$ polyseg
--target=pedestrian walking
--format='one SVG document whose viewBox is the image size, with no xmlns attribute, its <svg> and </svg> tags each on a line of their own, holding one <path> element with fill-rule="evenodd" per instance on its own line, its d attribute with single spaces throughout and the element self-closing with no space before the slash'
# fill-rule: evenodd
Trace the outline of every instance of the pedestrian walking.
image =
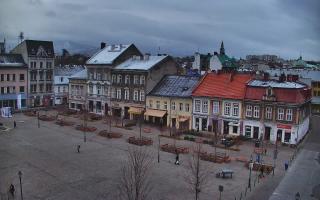
<svg viewBox="0 0 320 200">
<path fill-rule="evenodd" d="M 264 167 L 262 166 L 260 170 L 261 172 L 261 178 L 264 177 Z"/>
<path fill-rule="evenodd" d="M 77 152 L 80 153 L 80 145 L 77 145 Z"/>
<path fill-rule="evenodd" d="M 287 171 L 288 167 L 288 162 L 286 161 L 284 165 L 285 165 L 285 171 Z"/>
<path fill-rule="evenodd" d="M 12 183 L 9 188 L 9 191 L 12 196 L 13 197 L 14 197 L 15 189 L 14 185 Z"/>
<path fill-rule="evenodd" d="M 265 148 L 265 152 L 264 152 L 266 156 L 267 152 L 267 148 Z"/>
<path fill-rule="evenodd" d="M 16 128 L 16 121 L 14 121 L 14 128 Z"/>
<path fill-rule="evenodd" d="M 175 165 L 180 165 L 179 160 L 179 154 L 177 150 L 175 150 L 176 154 L 176 158 Z"/>
</svg>

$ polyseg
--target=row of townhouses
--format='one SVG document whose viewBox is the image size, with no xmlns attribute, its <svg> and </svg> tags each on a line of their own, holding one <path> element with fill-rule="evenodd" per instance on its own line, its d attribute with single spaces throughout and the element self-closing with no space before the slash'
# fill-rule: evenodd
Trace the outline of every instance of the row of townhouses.
<svg viewBox="0 0 320 200">
<path fill-rule="evenodd" d="M 207 72 L 202 77 L 177 75 L 178 71 L 177 65 L 171 56 L 143 54 L 134 44 L 124 45 L 108 45 L 102 42 L 100 50 L 87 61 L 85 66 L 54 66 L 54 55 L 53 42 L 46 41 L 25 40 L 12 50 L 10 54 L 1 53 L 0 58 L 0 106 L 17 109 L 29 107 L 65 104 L 71 109 L 82 110 L 101 115 L 109 115 L 125 119 L 135 120 L 144 116 L 145 123 L 152 123 L 181 130 L 195 130 L 235 136 L 242 135 L 251 138 L 262 138 L 273 142 L 278 141 L 293 144 L 301 140 L 308 130 L 310 113 L 311 91 L 309 86 L 299 81 L 299 77 L 294 75 L 282 75 L 276 79 L 271 79 L 267 76 L 260 77 L 256 74 L 230 72 L 230 66 L 226 64 L 219 67 L 213 72 Z M 220 50 L 220 61 L 225 56 L 223 43 Z"/>
</svg>

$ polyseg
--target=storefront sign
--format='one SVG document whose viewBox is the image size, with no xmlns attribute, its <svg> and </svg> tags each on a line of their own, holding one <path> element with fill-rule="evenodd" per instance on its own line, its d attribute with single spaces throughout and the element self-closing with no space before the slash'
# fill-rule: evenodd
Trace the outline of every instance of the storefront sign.
<svg viewBox="0 0 320 200">
<path fill-rule="evenodd" d="M 281 124 L 277 124 L 277 128 L 282 129 L 286 129 L 291 130 L 291 125 Z"/>
</svg>

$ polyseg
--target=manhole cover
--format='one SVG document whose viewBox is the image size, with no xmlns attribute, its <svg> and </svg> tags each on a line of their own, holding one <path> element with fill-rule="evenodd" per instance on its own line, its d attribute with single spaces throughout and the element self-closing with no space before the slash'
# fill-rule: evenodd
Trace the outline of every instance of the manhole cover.
<svg viewBox="0 0 320 200">
<path fill-rule="evenodd" d="M 320 184 L 316 186 L 315 186 L 312 191 L 312 196 L 315 197 L 315 198 L 320 200 Z"/>
</svg>

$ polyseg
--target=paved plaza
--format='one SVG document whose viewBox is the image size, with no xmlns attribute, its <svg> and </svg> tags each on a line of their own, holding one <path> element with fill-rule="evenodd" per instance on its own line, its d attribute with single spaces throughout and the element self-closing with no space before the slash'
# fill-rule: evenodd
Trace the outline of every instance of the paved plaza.
<svg viewBox="0 0 320 200">
<path fill-rule="evenodd" d="M 107 139 L 96 134 L 100 131 L 108 129 L 108 125 L 100 121 L 87 123 L 98 128 L 95 132 L 86 134 L 87 142 L 83 142 L 83 132 L 77 130 L 73 127 L 62 127 L 50 122 L 40 121 L 40 128 L 38 128 L 36 117 L 29 117 L 22 114 L 15 114 L 13 118 L 8 119 L 0 118 L 1 122 L 12 129 L 5 132 L 0 132 L 0 188 L 1 200 L 7 199 L 7 195 L 10 184 L 14 184 L 16 191 L 16 199 L 20 199 L 20 192 L 18 171 L 22 171 L 23 199 L 81 200 L 116 199 L 116 184 L 120 173 L 119 169 L 126 158 L 128 147 L 133 146 L 126 142 L 127 137 L 139 135 L 139 127 L 134 127 L 132 131 L 120 128 L 112 127 L 113 132 L 122 132 L 123 137 L 118 139 Z M 174 165 L 175 155 L 160 151 L 160 163 L 157 162 L 158 148 L 158 137 L 160 133 L 158 129 L 152 127 L 152 133 L 143 133 L 143 136 L 151 137 L 155 143 L 151 146 L 146 147 L 154 161 L 152 174 L 153 190 L 149 199 L 164 200 L 194 199 L 194 195 L 189 189 L 184 180 L 187 173 L 187 165 L 190 155 L 180 155 L 181 166 Z M 210 171 L 208 187 L 202 190 L 200 194 L 200 199 L 207 200 L 218 199 L 219 195 L 218 186 L 223 185 L 222 199 L 239 199 L 242 192 L 242 200 L 248 183 L 249 170 L 244 167 L 244 163 L 233 160 L 227 164 L 219 164 L 201 161 Z M 280 146 L 274 178 L 271 174 L 257 182 L 257 172 L 252 173 L 252 192 L 247 191 L 247 197 L 252 196 L 257 191 L 265 186 L 278 184 L 284 174 L 284 162 L 290 158 L 294 151 L 292 148 Z M 249 159 L 255 145 L 251 142 L 244 142 L 240 147 L 240 152 L 228 150 L 227 152 L 232 158 L 243 156 Z M 161 137 L 161 144 L 169 143 L 192 148 L 195 143 L 189 141 L 177 140 Z M 220 179 L 215 177 L 215 173 L 224 168 L 232 169 L 235 173 L 232 179 Z M 263 161 L 272 165 L 274 145 L 268 144 L 267 154 Z M 214 152 L 214 147 L 205 144 L 201 147 L 208 152 Z M 82 120 L 70 116 L 68 120 L 81 124 Z M 13 129 L 13 120 L 17 121 L 17 128 Z M 76 146 L 81 144 L 80 153 L 77 153 Z M 222 153 L 225 149 L 217 149 Z M 260 200 L 266 197 L 259 197 Z"/>
</svg>

